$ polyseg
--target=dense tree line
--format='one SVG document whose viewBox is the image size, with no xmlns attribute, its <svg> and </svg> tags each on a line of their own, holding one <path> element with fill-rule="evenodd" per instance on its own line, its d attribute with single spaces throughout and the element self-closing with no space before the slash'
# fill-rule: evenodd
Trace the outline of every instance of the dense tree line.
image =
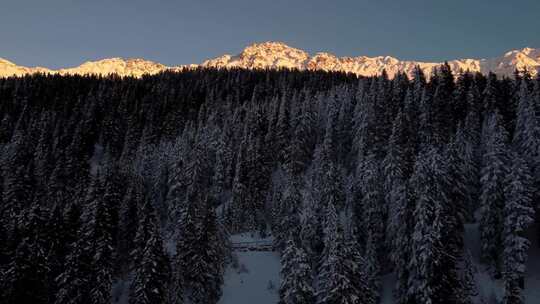
<svg viewBox="0 0 540 304">
<path fill-rule="evenodd" d="M 426 75 L 418 68 L 411 79 L 403 74 L 363 78 L 340 73 L 258 70 L 254 71 L 198 69 L 135 78 L 41 75 L 0 79 L 0 271 L 0 303 L 109 303 L 114 300 L 113 284 L 129 283 L 129 303 L 216 303 L 220 297 L 224 271 L 230 255 L 229 234 L 251 231 L 273 235 L 276 248 L 282 252 L 282 282 L 279 293 L 282 304 L 379 303 L 382 275 L 394 272 L 397 278 L 394 294 L 397 303 L 474 303 L 477 296 L 471 259 L 464 249 L 464 223 L 480 223 L 482 262 L 489 266 L 494 277 L 505 280 L 505 303 L 520 303 L 529 242 L 524 234 L 536 217 L 540 195 L 540 79 L 518 72 L 513 79 L 465 72 L 454 76 L 447 64 Z"/>
</svg>

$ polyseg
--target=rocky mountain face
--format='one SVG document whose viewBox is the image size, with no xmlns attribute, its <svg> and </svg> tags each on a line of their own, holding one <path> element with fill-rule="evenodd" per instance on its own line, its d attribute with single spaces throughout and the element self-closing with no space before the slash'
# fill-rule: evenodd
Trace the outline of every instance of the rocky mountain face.
<svg viewBox="0 0 540 304">
<path fill-rule="evenodd" d="M 155 74 L 167 70 L 180 70 L 186 68 L 204 67 L 225 68 L 263 69 L 292 68 L 303 70 L 318 70 L 347 72 L 365 76 L 371 76 L 381 74 L 384 69 L 391 78 L 401 70 L 411 76 L 415 67 L 419 66 L 428 76 L 434 68 L 442 64 L 441 62 L 431 62 L 407 61 L 388 56 L 369 57 L 365 56 L 351 57 L 338 57 L 332 54 L 321 52 L 312 56 L 303 50 L 297 49 L 280 42 L 265 42 L 253 44 L 247 47 L 238 55 L 223 55 L 213 59 L 206 60 L 201 65 L 175 66 L 171 67 L 147 60 L 134 58 L 130 59 L 114 58 L 86 62 L 77 67 L 55 70 L 39 67 L 29 67 L 19 66 L 9 61 L 0 58 L 0 77 L 17 76 L 34 73 L 83 74 L 95 74 L 100 75 L 117 74 L 121 76 L 129 76 L 140 77 L 145 74 Z M 517 68 L 521 71 L 526 70 L 535 75 L 540 72 L 540 49 L 526 48 L 510 51 L 499 57 L 488 59 L 460 59 L 447 61 L 454 73 L 467 70 L 486 74 L 490 71 L 500 75 L 511 76 Z"/>
</svg>

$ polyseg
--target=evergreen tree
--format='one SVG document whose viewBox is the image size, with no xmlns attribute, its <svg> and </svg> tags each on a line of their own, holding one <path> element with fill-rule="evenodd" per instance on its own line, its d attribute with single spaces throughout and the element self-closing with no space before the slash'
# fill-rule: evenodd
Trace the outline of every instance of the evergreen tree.
<svg viewBox="0 0 540 304">
<path fill-rule="evenodd" d="M 17 167 L 5 177 L 3 199 L 3 205 L 1 210 L 2 216 L 7 223 L 6 226 L 10 234 L 14 234 L 15 225 L 17 225 L 17 221 L 22 214 L 23 210 L 29 205 L 32 199 L 31 195 L 32 191 L 30 188 L 29 178 L 27 174 L 26 169 L 24 166 Z"/>
<path fill-rule="evenodd" d="M 526 83 L 522 83 L 519 93 L 519 102 L 517 108 L 515 129 L 512 143 L 516 151 L 519 151 L 528 164 L 534 164 L 537 158 L 540 144 L 540 127 L 538 124 L 538 118 L 536 117 L 535 108 L 532 97 L 527 87 Z"/>
<path fill-rule="evenodd" d="M 432 102 L 434 130 L 436 140 L 444 142 L 444 138 L 449 138 L 450 134 L 454 132 L 453 125 L 455 125 L 454 121 L 454 115 L 458 113 L 453 111 L 453 93 L 455 88 L 454 77 L 450 67 L 447 62 L 446 62 L 436 69 L 432 79 L 431 78 L 431 83 L 435 85 Z"/>
<path fill-rule="evenodd" d="M 450 143 L 450 155 L 453 160 L 450 164 L 450 169 L 453 174 L 453 179 L 459 181 L 461 195 L 454 193 L 458 196 L 461 196 L 462 201 L 461 206 L 462 211 L 467 219 L 471 220 L 474 216 L 474 212 L 479 208 L 478 200 L 480 192 L 480 161 L 478 155 L 478 144 L 476 140 L 469 130 L 471 127 L 466 123 L 464 128 L 460 123 L 457 129 L 454 141 Z M 468 122 L 469 116 L 466 119 Z"/>
<path fill-rule="evenodd" d="M 193 269 L 200 261 L 198 248 L 199 246 L 197 236 L 200 232 L 200 226 L 196 219 L 195 212 L 194 203 L 191 202 L 186 206 L 187 210 L 182 214 L 181 221 L 181 228 L 176 247 L 176 254 L 174 262 L 174 266 L 173 283 L 175 288 L 172 292 L 174 293 L 174 303 L 183 303 L 188 294 L 190 286 L 189 284 L 195 284 L 193 276 L 195 276 Z"/>
<path fill-rule="evenodd" d="M 205 246 L 201 249 L 202 260 L 206 261 L 206 269 L 201 269 L 204 275 L 202 284 L 198 290 L 199 295 L 197 300 L 194 300 L 194 303 L 217 303 L 221 297 L 222 293 L 223 277 L 225 269 L 225 260 L 228 255 L 226 240 L 225 239 L 226 237 L 221 229 L 216 216 L 215 209 L 210 209 L 207 214 L 204 221 L 204 232 L 199 242 Z"/>
<path fill-rule="evenodd" d="M 266 161 L 262 139 L 264 137 L 251 134 L 250 139 L 250 143 L 247 150 L 248 184 L 247 203 L 248 219 L 253 226 L 247 227 L 252 230 L 255 229 L 264 230 L 266 227 L 266 220 L 264 217 L 264 201 L 269 182 L 270 181 L 271 169 Z"/>
<path fill-rule="evenodd" d="M 472 201 L 470 189 L 466 177 L 470 176 L 466 166 L 466 162 L 459 150 L 455 138 L 448 146 L 444 154 L 446 159 L 446 163 L 443 169 L 445 177 L 442 181 L 444 183 L 441 190 L 446 192 L 445 194 L 448 200 L 443 206 L 443 219 L 445 228 L 442 232 L 444 254 L 441 259 L 441 268 L 445 270 L 442 274 L 444 284 L 442 290 L 450 290 L 450 294 L 445 297 L 450 301 L 462 302 L 464 298 L 463 293 L 463 284 L 459 275 L 459 263 L 462 258 L 463 248 L 464 223 L 467 212 L 467 203 Z"/>
<path fill-rule="evenodd" d="M 300 225 L 300 241 L 304 250 L 308 257 L 310 261 L 316 261 L 316 256 L 320 251 L 321 246 L 322 248 L 322 237 L 318 231 L 319 225 L 313 199 L 312 199 L 311 195 L 307 194 L 304 200 L 303 208 L 300 217 L 301 224 Z M 311 266 L 315 266 L 315 262 L 311 262 Z"/>
<path fill-rule="evenodd" d="M 65 263 L 65 269 L 63 273 L 56 278 L 56 282 L 58 289 L 54 304 L 81 304 L 88 303 L 90 296 L 91 285 L 90 281 L 92 274 L 91 266 L 92 258 L 91 254 L 84 249 L 88 246 L 86 238 L 82 238 L 72 245 L 70 253 L 67 257 Z"/>
<path fill-rule="evenodd" d="M 436 128 L 436 123 L 434 115 L 433 94 L 428 88 L 424 88 L 420 102 L 420 108 L 422 109 L 420 113 L 418 125 L 418 130 L 419 146 L 420 150 L 425 150 L 430 148 L 431 146 L 440 144 L 442 140 L 438 137 L 439 135 Z"/>
<path fill-rule="evenodd" d="M 290 117 L 289 101 L 287 99 L 285 94 L 281 99 L 278 118 L 276 126 L 275 137 L 275 142 L 274 144 L 279 154 L 279 159 L 282 163 L 284 161 L 286 156 L 287 146 L 290 141 L 291 134 Z"/>
<path fill-rule="evenodd" d="M 90 294 L 92 304 L 104 304 L 110 302 L 112 281 L 113 261 L 114 256 L 113 247 L 113 225 L 111 215 L 111 210 L 112 206 L 108 205 L 102 196 L 103 187 L 103 183 L 100 179 L 100 175 L 96 175 L 86 198 L 88 208 L 85 217 L 86 222 L 83 227 L 83 233 L 82 238 L 88 239 L 87 247 L 82 249 L 92 253 L 91 269 L 92 273 L 89 279 L 89 283 L 91 287 Z"/>
<path fill-rule="evenodd" d="M 378 265 L 369 263 L 372 261 L 377 262 L 376 259 L 371 259 L 368 252 L 365 253 L 366 257 L 361 255 L 361 248 L 354 238 L 350 241 L 345 243 L 343 250 L 345 260 L 347 267 L 348 275 L 356 289 L 359 293 L 359 297 L 363 303 L 372 303 L 370 304 L 378 303 L 380 299 L 380 294 L 378 289 L 379 274 L 377 271 Z"/>
<path fill-rule="evenodd" d="M 480 225 L 481 237 L 482 259 L 498 271 L 503 245 L 503 234 L 504 218 L 503 214 L 504 204 L 504 180 L 508 172 L 508 160 L 506 144 L 507 137 L 507 133 L 501 125 L 499 116 L 495 114 L 489 118 L 488 126 L 489 130 L 487 131 L 489 135 L 486 145 L 486 150 L 484 157 L 481 181 L 482 185 L 481 201 L 482 211 Z"/>
<path fill-rule="evenodd" d="M 197 214 L 196 201 L 190 201 L 186 208 L 182 218 L 181 232 L 177 244 L 177 254 L 174 261 L 175 267 L 175 272 L 174 283 L 177 289 L 175 292 L 175 302 L 180 303 L 187 299 L 193 303 L 216 303 L 219 299 L 221 295 L 221 290 L 222 278 L 224 267 L 225 248 L 223 244 L 223 239 L 218 229 L 215 215 L 213 211 L 205 212 L 206 216 L 202 217 Z M 208 207 L 208 200 L 201 201 L 202 206 Z"/>
<path fill-rule="evenodd" d="M 415 227 L 412 237 L 412 251 L 410 268 L 412 272 L 410 290 L 416 302 L 425 303 L 457 303 L 456 297 L 459 293 L 459 286 L 453 285 L 455 278 L 451 278 L 456 269 L 447 268 L 445 253 L 445 226 L 448 216 L 445 209 L 449 202 L 445 189 L 446 183 L 442 157 L 434 148 L 421 154 L 417 160 L 412 181 L 416 203 L 414 214 Z"/>
<path fill-rule="evenodd" d="M 135 240 L 139 227 L 139 221 L 140 215 L 145 215 L 139 211 L 143 203 L 143 197 L 137 181 L 130 182 L 133 183 L 126 192 L 126 194 L 122 201 L 119 212 L 118 244 L 116 249 L 118 261 L 122 264 L 117 266 L 120 272 L 127 272 L 133 262 L 130 258 L 135 249 L 137 249 Z"/>
<path fill-rule="evenodd" d="M 50 283 L 47 279 L 48 267 L 46 259 L 46 254 L 43 248 L 37 247 L 30 244 L 28 239 L 24 238 L 17 248 L 11 262 L 7 265 L 6 269 L 3 273 L 2 283 L 2 303 L 48 303 L 48 284 Z"/>
<path fill-rule="evenodd" d="M 246 208 L 248 192 L 248 174 L 245 153 L 245 145 L 247 145 L 247 140 L 245 137 L 242 143 L 242 148 L 239 149 L 238 157 L 237 157 L 235 174 L 232 191 L 231 212 L 229 221 L 230 231 L 237 232 L 254 227 L 255 223 L 249 221 L 246 214 L 248 211 Z"/>
<path fill-rule="evenodd" d="M 355 262 L 346 259 L 344 245 L 341 233 L 337 233 L 335 241 L 335 245 L 331 247 L 325 260 L 322 267 L 323 271 L 319 271 L 319 281 L 320 287 L 317 293 L 317 303 L 324 304 L 345 304 L 368 303 L 376 303 L 373 297 L 368 294 L 362 293 L 364 290 L 359 289 L 357 285 L 362 283 L 355 281 L 363 278 L 350 276 L 356 272 L 351 270 L 351 265 Z M 352 266 L 357 268 L 357 265 Z"/>
<path fill-rule="evenodd" d="M 49 241 L 47 245 L 47 250 L 49 270 L 48 277 L 50 284 L 50 299 L 54 299 L 56 292 L 55 280 L 65 269 L 65 264 L 64 262 L 69 252 L 69 247 L 74 238 L 70 238 L 72 233 L 68 233 L 68 222 L 64 214 L 64 208 L 57 202 L 53 207 L 47 219 L 45 227 L 47 236 L 46 237 Z"/>
<path fill-rule="evenodd" d="M 328 257 L 336 245 L 336 239 L 338 236 L 338 230 L 340 225 L 338 215 L 335 208 L 334 204 L 329 203 L 327 207 L 325 220 L 324 227 L 324 240 L 323 238 L 324 245 L 324 249 L 322 254 L 320 258 L 320 264 L 322 268 L 325 261 Z M 321 269 L 318 271 L 323 272 Z"/>
<path fill-rule="evenodd" d="M 375 304 L 379 302 L 379 297 L 381 286 L 381 269 L 382 267 L 380 263 L 380 250 L 381 246 L 376 243 L 377 237 L 374 233 L 370 233 L 367 240 L 365 254 L 366 260 L 365 265 L 367 276 L 364 278 L 366 286 L 366 289 L 372 291 L 373 294 L 371 296 L 374 300 Z"/>
<path fill-rule="evenodd" d="M 293 240 L 289 239 L 282 255 L 282 262 L 281 275 L 282 279 L 279 292 L 280 296 L 280 303 L 285 304 L 315 304 L 315 297 L 313 288 L 312 271 L 307 256 L 301 248 L 297 248 Z"/>
<path fill-rule="evenodd" d="M 275 228 L 274 237 L 275 237 L 274 242 L 276 247 L 281 249 L 285 248 L 288 236 L 293 235 L 297 240 L 299 232 L 300 211 L 302 204 L 302 196 L 300 192 L 300 188 L 299 181 L 289 176 L 284 193 L 281 195 L 281 199 L 278 207 L 279 209 L 276 215 L 278 224 Z"/>
<path fill-rule="evenodd" d="M 375 155 L 369 155 L 366 159 L 363 168 L 362 176 L 360 176 L 359 181 L 362 185 L 362 199 L 361 204 L 364 210 L 362 217 L 362 225 L 366 233 L 366 244 L 371 242 L 373 257 L 376 261 L 373 261 L 373 265 L 378 265 L 385 264 L 387 257 L 385 246 L 384 233 L 386 228 L 385 226 L 387 211 L 387 207 L 385 204 L 383 192 L 383 182 L 380 169 L 375 159 Z"/>
<path fill-rule="evenodd" d="M 216 157 L 215 155 L 216 162 L 212 179 L 212 187 L 211 191 L 213 200 L 215 205 L 221 205 L 225 200 L 224 193 L 228 185 L 227 182 L 228 178 L 227 176 L 228 174 L 227 169 L 229 164 L 229 160 L 227 158 L 227 148 L 226 144 L 223 140 L 223 136 L 219 136 L 217 143 L 216 152 Z"/>
<path fill-rule="evenodd" d="M 393 131 L 389 143 L 388 151 L 383 163 L 385 200 L 388 207 L 388 222 L 386 231 L 387 243 L 388 248 L 392 248 L 390 258 L 394 265 L 397 276 L 395 295 L 398 303 L 406 303 L 410 300 L 407 297 L 408 282 L 409 278 L 408 262 L 410 258 L 410 237 L 413 225 L 411 220 L 414 209 L 410 201 L 406 176 L 408 171 L 412 168 L 412 162 L 411 158 L 408 154 L 412 152 L 413 147 L 407 141 L 408 137 L 407 122 L 405 116 L 398 112 L 394 122 Z M 368 243 L 372 248 L 374 244 L 372 241 Z"/>
<path fill-rule="evenodd" d="M 490 115 L 494 113 L 498 110 L 500 99 L 500 94 L 498 84 L 497 76 L 493 73 L 490 72 L 487 78 L 486 86 L 483 92 L 484 99 L 483 102 L 484 106 L 484 110 L 487 115 Z"/>
<path fill-rule="evenodd" d="M 134 204 L 138 215 L 139 221 L 136 227 L 137 227 L 136 232 L 132 240 L 133 244 L 131 243 L 132 249 L 129 253 L 129 257 L 135 267 L 142 262 L 142 259 L 144 255 L 144 251 L 150 237 L 155 233 L 153 229 L 158 229 L 156 218 L 155 211 L 149 199 L 145 198 L 144 202 L 142 202 L 142 205 L 138 207 L 137 204 Z"/>
<path fill-rule="evenodd" d="M 21 221 L 22 227 L 19 228 L 19 233 L 22 240 L 18 245 L 11 262 L 8 264 L 4 273 L 2 293 L 2 299 L 8 303 L 48 303 L 50 295 L 49 291 L 50 285 L 49 275 L 50 271 L 48 260 L 48 255 L 46 243 L 48 236 L 45 229 L 46 217 L 41 207 L 37 204 L 29 210 Z"/>
<path fill-rule="evenodd" d="M 470 165 L 467 164 L 467 160 L 461 151 L 459 151 L 462 147 L 455 138 L 449 145 L 445 154 L 447 160 L 446 165 L 446 180 L 448 184 L 444 186 L 450 204 L 444 206 L 448 218 L 445 240 L 446 245 L 451 249 L 451 255 L 458 256 L 463 246 L 462 236 L 464 231 L 464 220 L 467 213 L 467 207 L 472 203 L 473 197 L 469 182 L 474 180 L 474 176 L 470 172 Z"/>
<path fill-rule="evenodd" d="M 531 177 L 530 172 L 524 160 L 518 156 L 513 157 L 512 167 L 508 176 L 505 192 L 506 203 L 504 207 L 504 268 L 505 294 L 504 303 L 513 304 L 525 303 L 521 291 L 524 285 L 525 264 L 527 260 L 527 253 L 530 243 L 527 239 L 524 234 L 529 225 L 533 222 L 534 212 L 531 205 Z"/>
<path fill-rule="evenodd" d="M 167 290 L 169 279 L 169 267 L 167 254 L 165 254 L 159 228 L 156 225 L 156 221 L 155 216 L 151 210 L 145 210 L 151 213 L 145 213 L 145 217 L 150 220 L 141 220 L 140 226 L 140 230 L 146 230 L 149 234 L 147 239 L 142 248 L 143 248 L 137 263 L 134 268 L 135 272 L 133 281 L 130 287 L 130 291 L 129 304 L 167 303 Z"/>
</svg>

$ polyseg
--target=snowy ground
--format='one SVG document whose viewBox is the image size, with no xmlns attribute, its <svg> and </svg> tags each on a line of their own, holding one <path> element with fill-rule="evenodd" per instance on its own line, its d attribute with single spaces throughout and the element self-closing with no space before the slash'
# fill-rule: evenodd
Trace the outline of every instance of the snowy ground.
<svg viewBox="0 0 540 304">
<path fill-rule="evenodd" d="M 540 303 L 540 249 L 538 241 L 537 228 L 536 226 L 533 226 L 529 231 L 528 237 L 531 242 L 531 246 L 529 250 L 529 257 L 527 265 L 527 274 L 525 282 L 525 289 L 524 293 L 525 297 L 525 304 L 534 304 Z"/>
<path fill-rule="evenodd" d="M 386 275 L 382 276 L 381 281 L 381 294 L 380 303 L 383 304 L 394 304 L 393 293 L 396 283 L 396 277 L 394 273 L 391 273 Z"/>
<path fill-rule="evenodd" d="M 237 263 L 232 263 L 226 271 L 224 280 L 223 295 L 218 304 L 277 304 L 279 299 L 278 292 L 280 281 L 280 258 L 278 252 L 256 251 L 248 252 L 236 252 Z M 264 239 L 247 234 L 231 235 L 231 242 L 243 242 L 267 240 L 271 240 L 271 236 Z"/>
<path fill-rule="evenodd" d="M 464 239 L 465 245 L 465 250 L 468 250 L 471 254 L 474 266 L 478 269 L 475 279 L 479 294 L 480 297 L 486 299 L 495 298 L 501 300 L 504 294 L 503 285 L 501 281 L 492 279 L 485 266 L 480 263 L 480 233 L 478 228 L 478 224 L 465 224 L 465 235 Z"/>
<path fill-rule="evenodd" d="M 476 281 L 480 295 L 486 299 L 495 298 L 500 302 L 504 295 L 504 285 L 502 280 L 496 280 L 490 277 L 484 265 L 480 264 L 480 236 L 478 228 L 478 224 L 469 224 L 465 226 L 465 248 L 471 252 L 473 259 L 475 265 L 479 271 L 476 277 Z M 540 302 L 540 250 L 536 234 L 536 227 L 531 227 L 528 234 L 528 238 L 531 242 L 527 267 L 527 271 L 525 281 L 525 288 L 523 292 L 525 300 L 525 304 L 536 304 Z"/>
<path fill-rule="evenodd" d="M 124 278 L 119 278 L 114 281 L 111 293 L 112 297 L 112 303 L 117 304 L 128 304 L 129 300 L 129 288 L 134 275 L 130 274 L 128 277 Z"/>
</svg>

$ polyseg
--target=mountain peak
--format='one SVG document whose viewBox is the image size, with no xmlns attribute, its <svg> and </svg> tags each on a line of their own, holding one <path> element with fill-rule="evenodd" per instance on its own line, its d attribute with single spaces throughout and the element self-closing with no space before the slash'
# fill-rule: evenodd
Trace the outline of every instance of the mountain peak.
<svg viewBox="0 0 540 304">
<path fill-rule="evenodd" d="M 302 69 L 309 57 L 308 53 L 302 50 L 291 47 L 282 42 L 270 41 L 252 44 L 243 49 L 241 53 L 235 56 L 225 55 L 204 62 L 201 66 L 208 67 L 226 67 L 251 68 L 291 68 Z"/>
<path fill-rule="evenodd" d="M 293 48 L 289 46 L 283 42 L 277 41 L 264 41 L 266 42 L 254 43 L 252 44 L 247 46 L 245 49 L 257 48 L 278 49 L 284 49 L 286 48 L 291 49 Z"/>
<path fill-rule="evenodd" d="M 260 43 L 255 43 L 246 47 L 239 56 L 245 56 L 262 55 L 266 56 L 274 54 L 278 55 L 299 54 L 303 56 L 308 56 L 307 52 L 296 48 L 291 47 L 286 44 L 282 42 L 270 41 Z"/>
</svg>

